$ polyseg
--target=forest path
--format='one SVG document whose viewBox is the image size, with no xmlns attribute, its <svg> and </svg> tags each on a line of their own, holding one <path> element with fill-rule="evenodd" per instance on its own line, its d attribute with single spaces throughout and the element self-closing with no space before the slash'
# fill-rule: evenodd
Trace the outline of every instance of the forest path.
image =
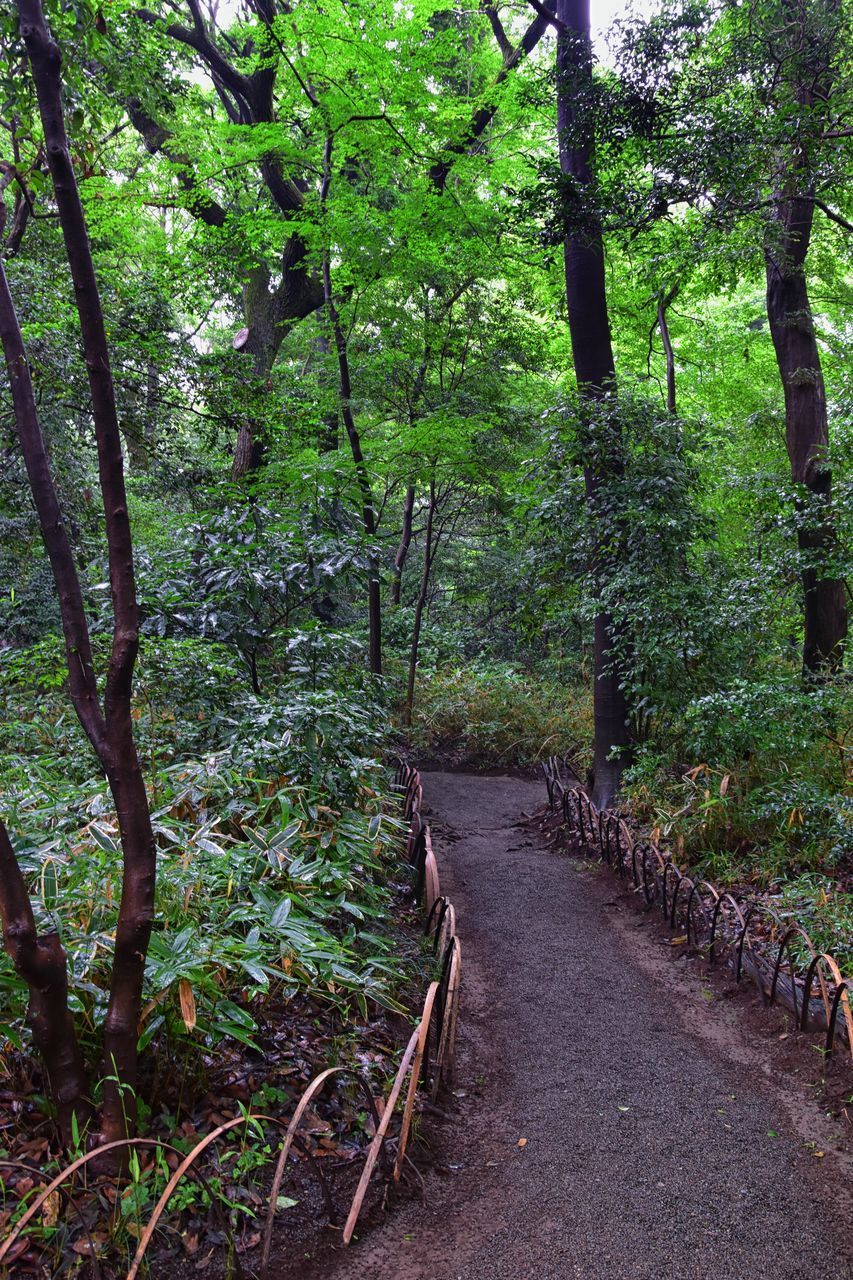
<svg viewBox="0 0 853 1280">
<path fill-rule="evenodd" d="M 455 903 L 463 953 L 463 994 L 459 1033 L 458 1108 L 440 1136 L 439 1169 L 427 1176 L 426 1201 L 402 1205 L 348 1250 L 334 1251 L 300 1273 L 330 1280 L 534 1280 L 851 1280 L 850 1208 L 831 1158 L 815 1160 L 805 1141 L 809 1131 L 830 1145 L 833 1135 L 819 1133 L 820 1117 L 777 1082 L 755 1080 L 763 1068 L 738 1010 L 704 1000 L 697 977 L 684 976 L 635 913 L 619 901 L 619 889 L 606 874 L 548 850 L 523 820 L 544 802 L 544 786 L 515 778 L 425 773 L 424 788 L 444 889 Z"/>
</svg>

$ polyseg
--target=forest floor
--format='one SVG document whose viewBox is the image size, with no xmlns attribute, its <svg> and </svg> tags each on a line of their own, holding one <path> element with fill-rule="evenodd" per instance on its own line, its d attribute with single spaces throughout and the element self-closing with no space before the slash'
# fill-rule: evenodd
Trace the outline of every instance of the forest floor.
<svg viewBox="0 0 853 1280">
<path fill-rule="evenodd" d="M 456 904 L 463 947 L 463 991 L 456 1093 L 451 1119 L 428 1133 L 434 1149 L 423 1200 L 404 1203 L 346 1251 L 327 1246 L 312 1258 L 282 1251 L 276 1276 L 316 1280 L 618 1280 L 851 1280 L 853 1269 L 851 1167 L 840 1120 L 831 1118 L 816 1103 L 820 1062 L 810 1044 L 794 1048 L 782 1022 L 754 1014 L 748 999 L 733 997 L 674 956 L 650 916 L 638 913 L 620 885 L 603 870 L 548 849 L 528 816 L 542 806 L 543 786 L 520 778 L 431 773 L 423 781 L 445 890 Z"/>
</svg>

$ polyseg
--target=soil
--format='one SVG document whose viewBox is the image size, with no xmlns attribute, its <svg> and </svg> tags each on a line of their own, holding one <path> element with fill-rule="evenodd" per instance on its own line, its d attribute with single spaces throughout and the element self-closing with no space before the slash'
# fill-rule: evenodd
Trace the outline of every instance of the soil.
<svg viewBox="0 0 853 1280">
<path fill-rule="evenodd" d="M 851 1280 L 853 1269 L 851 1170 L 842 1117 L 821 1107 L 821 1062 L 812 1042 L 789 1031 L 781 1015 L 766 1018 L 742 992 L 733 996 L 723 976 L 711 980 L 686 958 L 675 958 L 669 943 L 609 872 L 546 846 L 530 817 L 544 801 L 544 786 L 526 778 L 436 773 L 423 775 L 444 890 L 456 906 L 463 951 L 463 993 L 456 1088 L 447 1122 L 424 1127 L 431 1158 L 422 1199 L 404 1203 L 344 1251 L 332 1231 L 318 1250 L 281 1241 L 273 1277 L 283 1280 L 599 1280 Z"/>
</svg>

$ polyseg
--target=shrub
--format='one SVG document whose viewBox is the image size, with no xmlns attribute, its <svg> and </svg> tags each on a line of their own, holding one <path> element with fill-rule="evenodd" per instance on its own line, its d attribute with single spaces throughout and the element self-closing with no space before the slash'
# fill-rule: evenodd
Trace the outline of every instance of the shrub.
<svg viewBox="0 0 853 1280">
<path fill-rule="evenodd" d="M 849 799 L 850 751 L 844 732 L 850 721 L 850 690 L 842 681 L 804 688 L 798 676 L 779 674 L 765 679 L 743 680 L 688 705 L 673 741 L 642 750 L 626 778 L 627 794 L 637 815 L 674 841 L 678 850 L 713 880 L 773 887 L 789 877 L 805 886 L 810 875 L 830 877 L 842 892 L 851 870 L 850 851 L 853 844 L 853 808 Z"/>
<path fill-rule="evenodd" d="M 411 736 L 412 747 L 420 757 L 433 756 L 452 763 L 485 766 L 532 764 L 552 754 L 570 752 L 580 768 L 588 763 L 588 745 L 591 740 L 591 698 L 586 691 L 565 687 L 545 677 L 526 672 L 509 663 L 477 662 L 462 666 L 443 667 L 422 679 L 417 692 Z"/>
</svg>

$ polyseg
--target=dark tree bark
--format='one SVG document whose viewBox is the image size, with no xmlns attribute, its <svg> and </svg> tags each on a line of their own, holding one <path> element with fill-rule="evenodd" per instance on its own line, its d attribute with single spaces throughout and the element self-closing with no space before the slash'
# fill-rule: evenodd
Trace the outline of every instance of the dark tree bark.
<svg viewBox="0 0 853 1280">
<path fill-rule="evenodd" d="M 10 127 L 12 135 L 11 140 L 15 163 L 0 162 L 0 204 L 2 208 L 3 226 L 0 230 L 3 256 L 11 258 L 18 254 L 24 234 L 32 213 L 32 196 L 17 168 L 19 157 L 19 146 L 13 123 Z M 5 206 L 2 199 L 4 192 L 14 184 L 14 200 L 13 213 L 9 230 L 5 231 Z M 40 168 L 42 161 L 40 153 L 35 166 Z"/>
<path fill-rule="evenodd" d="M 375 539 L 377 528 L 376 511 L 370 478 L 352 408 L 352 388 L 346 339 L 332 295 L 328 262 L 324 262 L 323 270 L 326 292 L 326 305 L 332 327 L 338 361 L 340 381 L 341 415 L 349 442 L 362 500 L 362 522 L 366 537 L 370 540 Z M 382 674 L 381 592 L 378 565 L 372 564 L 368 585 L 369 667 L 374 674 Z"/>
<path fill-rule="evenodd" d="M 394 560 L 390 593 L 390 603 L 395 606 L 400 605 L 403 572 L 411 544 L 413 515 L 416 497 L 416 485 L 408 484 L 404 501 L 401 534 Z M 421 412 L 419 406 L 424 394 L 427 374 L 432 353 L 432 341 L 427 335 L 422 359 L 412 386 L 411 393 L 408 398 L 408 420 L 410 429 L 418 419 Z M 458 298 L 460 292 L 455 292 L 449 303 L 451 310 L 454 301 Z M 427 314 L 427 325 L 430 320 Z"/>
<path fill-rule="evenodd" d="M 603 238 L 600 220 L 588 212 L 583 219 L 576 219 L 564 242 L 566 286 L 570 334 L 576 378 L 581 397 L 593 403 L 615 390 L 615 370 L 606 293 Z M 555 10 L 560 26 L 557 42 L 557 113 L 560 167 L 577 206 L 592 185 L 594 140 L 591 128 L 584 126 L 585 109 L 593 90 L 589 0 L 557 0 Z M 599 807 L 607 807 L 615 797 L 628 756 L 630 740 L 627 700 L 621 685 L 612 617 L 606 612 L 598 612 L 594 626 L 594 801 Z M 584 470 L 587 501 L 595 519 L 596 496 L 604 479 L 622 469 L 617 441 L 610 458 Z M 600 580 L 601 568 L 597 551 L 592 566 L 593 580 Z"/>
<path fill-rule="evenodd" d="M 238 481 L 261 465 L 265 450 L 263 421 L 256 412 L 255 397 L 262 403 L 270 388 L 271 372 L 286 333 L 298 317 L 291 315 L 292 299 L 285 291 L 270 289 L 270 272 L 262 263 L 252 269 L 243 288 L 242 300 L 245 325 L 235 339 L 235 348 L 247 354 L 253 363 L 249 384 L 249 406 L 239 425 L 232 467 L 232 480 Z"/>
<path fill-rule="evenodd" d="M 68 1001 L 67 961 L 57 934 L 38 935 L 25 881 L 4 825 L 0 822 L 0 913 L 3 922 L 4 944 L 17 972 L 29 988 L 28 1019 L 37 1048 L 42 1056 L 57 1109 L 62 1141 L 69 1143 L 75 1116 L 80 1129 L 89 1116 L 88 1085 Z M 25 464 L 59 598 L 71 697 L 83 727 L 100 754 L 105 736 L 105 726 L 100 709 L 87 624 L 72 550 L 58 502 L 37 414 L 29 370 L 16 313 L 3 266 L 0 259 L 0 332 L 12 395 L 15 418 Z"/>
<path fill-rule="evenodd" d="M 815 208 L 803 164 L 793 161 L 782 176 L 765 249 L 767 314 L 784 393 L 787 448 L 793 481 L 808 491 L 806 503 L 802 503 L 797 542 L 804 563 L 801 572 L 804 597 L 803 670 L 811 675 L 838 670 L 842 666 L 848 623 L 845 583 L 820 568 L 836 547 L 837 538 L 831 508 L 832 475 L 828 459 L 829 436 L 826 394 L 807 283 L 806 268 Z M 817 503 L 821 514 L 802 508 Z"/>
<path fill-rule="evenodd" d="M 38 934 L 27 887 L 4 824 L 0 820 L 0 913 L 2 917 L 4 946 L 18 975 L 28 984 L 29 994 L 27 1018 L 36 1047 L 41 1056 L 56 1105 L 60 1133 L 65 1144 L 71 1141 L 74 1119 L 81 1133 L 91 1114 L 88 1098 L 88 1082 L 68 1000 L 67 956 L 56 933 Z"/>
<path fill-rule="evenodd" d="M 340 412 L 349 442 L 362 501 L 362 521 L 367 540 L 375 540 L 377 528 L 376 509 L 371 482 L 352 408 L 352 385 L 346 338 L 334 298 L 328 254 L 323 254 L 322 269 L 324 302 L 335 345 L 339 372 Z M 382 675 L 382 624 L 381 593 L 378 563 L 371 566 L 368 584 L 369 669 L 376 675 Z M 328 134 L 324 150 L 324 167 L 320 198 L 324 211 L 328 198 L 332 176 L 333 134 Z"/>
<path fill-rule="evenodd" d="M 410 653 L 407 688 L 407 695 L 404 713 L 404 723 L 411 726 L 415 693 L 415 687 L 419 653 L 419 646 L 423 615 L 429 588 L 430 575 L 435 553 L 433 543 L 433 533 L 436 508 L 436 490 L 435 477 L 430 480 L 423 563 L 420 588 L 416 604 Z"/>
<path fill-rule="evenodd" d="M 798 544 L 801 556 L 804 609 L 803 669 L 809 677 L 838 670 L 842 667 L 848 624 L 845 583 L 831 572 L 827 564 L 836 548 L 837 536 L 831 504 L 832 478 L 829 460 L 829 430 L 825 387 L 807 282 L 807 264 L 816 205 L 832 217 L 832 211 L 818 198 L 817 176 L 825 171 L 825 162 L 813 152 L 819 141 L 813 135 L 815 124 L 820 131 L 835 115 L 833 96 L 838 74 L 835 64 L 844 18 L 841 4 L 834 0 L 823 6 L 802 5 L 793 0 L 782 0 L 784 57 L 780 62 L 778 48 L 768 42 L 767 52 L 775 76 L 781 72 L 780 95 L 793 99 L 801 110 L 802 125 L 793 126 L 789 142 L 787 131 L 777 159 L 771 215 L 765 237 L 766 301 L 768 318 L 784 394 L 787 449 L 794 483 L 806 491 L 798 505 Z"/>
<path fill-rule="evenodd" d="M 497 101 L 494 97 L 475 111 L 464 132 L 459 139 L 447 145 L 443 158 L 432 166 L 429 172 L 430 180 L 437 190 L 443 191 L 456 159 L 472 149 L 487 130 L 497 112 Z M 531 53 L 548 28 L 549 21 L 547 17 L 537 16 L 529 26 L 518 45 L 514 49 L 502 28 L 494 6 L 486 6 L 485 11 L 500 46 L 504 64 L 496 75 L 492 90 L 493 95 L 523 60 Z"/>
<path fill-rule="evenodd" d="M 293 234 L 285 240 L 280 261 L 280 283 L 271 289 L 269 268 L 262 262 L 252 267 L 243 290 L 244 330 L 239 347 L 251 361 L 254 386 L 265 390 L 281 344 L 292 327 L 323 305 L 322 283 L 309 269 L 307 248 L 301 237 Z M 193 27 L 172 23 L 166 31 L 174 39 L 192 48 L 206 65 L 230 118 L 237 124 L 269 124 L 274 122 L 273 86 L 276 56 L 272 47 L 260 68 L 248 77 L 237 71 L 224 57 L 204 23 L 199 6 L 190 0 Z M 152 154 L 161 153 L 175 165 L 179 181 L 187 195 L 187 207 L 193 215 L 210 227 L 224 227 L 227 212 L 195 181 L 191 159 L 175 146 L 170 131 L 152 119 L 135 99 L 126 103 L 131 120 Z M 261 159 L 260 174 L 270 197 L 282 215 L 290 220 L 303 209 L 304 193 L 301 186 L 284 175 L 277 160 L 270 156 Z M 239 480 L 260 465 L 264 452 L 263 434 L 259 420 L 249 413 L 240 424 L 232 465 L 232 479 Z M 149 11 L 139 10 L 138 17 L 148 24 L 157 26 L 160 20 Z M 272 21 L 273 12 L 258 12 L 264 22 Z"/>
<path fill-rule="evenodd" d="M 339 447 L 339 412 L 330 410 L 324 411 L 322 429 L 319 441 L 319 452 L 324 453 L 336 452 Z M 326 315 L 320 315 L 320 326 L 313 344 L 320 358 L 321 366 L 325 370 L 331 350 L 331 344 L 327 330 L 328 323 Z M 326 377 L 321 374 L 320 381 L 321 389 L 325 391 Z"/>
<path fill-rule="evenodd" d="M 59 598 L 72 699 L 79 718 L 106 774 L 116 807 L 123 855 L 123 878 L 114 949 L 111 986 L 104 1031 L 104 1100 L 100 1134 L 105 1142 L 121 1137 L 133 1122 L 137 1059 L 136 1044 L 145 960 L 153 917 L 155 877 L 155 847 L 144 780 L 133 736 L 131 709 L 132 680 L 138 647 L 138 611 L 121 442 L 103 315 L 85 222 L 68 145 L 61 102 L 60 53 L 47 28 L 40 0 L 18 0 L 22 36 L 29 56 L 64 243 L 71 272 L 90 390 L 107 540 L 114 626 L 103 700 L 100 706 L 82 597 L 38 419 L 31 381 L 12 299 L 0 267 L 0 323 L 22 451 Z"/>
</svg>

